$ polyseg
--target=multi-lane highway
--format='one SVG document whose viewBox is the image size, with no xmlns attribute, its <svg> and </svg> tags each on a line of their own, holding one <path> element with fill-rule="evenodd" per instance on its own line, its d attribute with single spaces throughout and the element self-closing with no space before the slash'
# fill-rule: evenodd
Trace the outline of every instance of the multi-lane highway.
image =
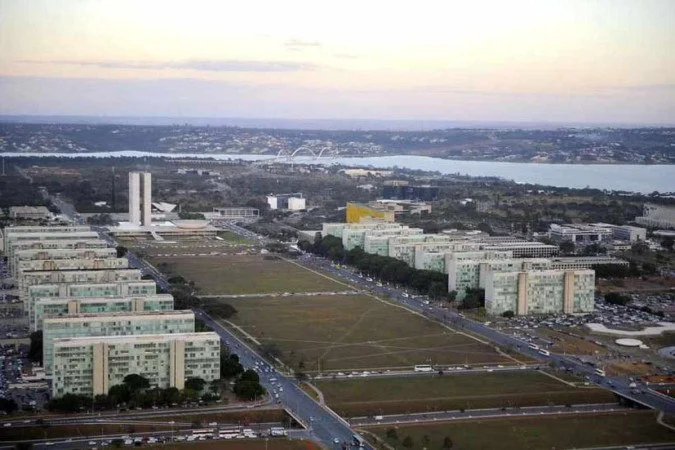
<svg viewBox="0 0 675 450">
<path fill-rule="evenodd" d="M 552 353 L 547 356 L 542 355 L 539 351 L 528 347 L 529 343 L 516 337 L 491 328 L 483 323 L 464 317 L 461 313 L 432 304 L 428 304 L 399 290 L 360 276 L 344 268 L 338 267 L 327 260 L 310 254 L 305 254 L 298 262 L 312 269 L 319 269 L 347 280 L 353 283 L 361 289 L 369 291 L 376 295 L 385 295 L 409 309 L 422 314 L 432 319 L 452 326 L 466 332 L 470 332 L 492 342 L 499 347 L 505 349 L 510 347 L 515 348 L 520 352 L 545 364 L 553 362 L 559 367 L 566 367 L 576 374 L 618 394 L 648 407 L 669 413 L 675 413 L 675 399 L 651 389 L 647 386 L 641 385 L 636 388 L 630 386 L 634 382 L 625 377 L 607 377 L 598 375 L 595 368 L 583 363 L 574 357 Z"/>
</svg>

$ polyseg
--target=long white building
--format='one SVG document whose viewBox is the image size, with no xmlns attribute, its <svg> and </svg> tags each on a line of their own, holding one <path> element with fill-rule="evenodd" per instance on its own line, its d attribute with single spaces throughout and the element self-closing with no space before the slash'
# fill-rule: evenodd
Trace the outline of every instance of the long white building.
<svg viewBox="0 0 675 450">
<path fill-rule="evenodd" d="M 517 315 L 562 313 L 567 314 L 585 314 L 594 311 L 595 271 L 587 269 L 579 270 L 541 270 L 502 272 L 491 270 L 487 271 L 485 283 L 485 307 L 488 314 L 498 315 L 511 310 Z"/>
<path fill-rule="evenodd" d="M 37 299 L 34 306 L 34 314 L 29 317 L 29 324 L 31 331 L 41 330 L 44 317 L 61 316 L 88 313 L 97 313 L 104 314 L 118 312 L 163 311 L 173 310 L 174 306 L 173 296 L 169 294 L 157 294 L 138 297 L 64 297 Z"/>
<path fill-rule="evenodd" d="M 125 312 L 101 314 L 78 314 L 61 317 L 51 317 L 43 319 L 43 362 L 46 374 L 51 376 L 52 372 L 54 343 L 55 339 L 96 336 L 127 336 L 153 334 L 186 333 L 194 332 L 195 318 L 193 311 L 172 311 L 144 312 Z"/>
<path fill-rule="evenodd" d="M 122 384 L 125 376 L 131 374 L 137 374 L 149 379 L 151 387 L 184 389 L 186 380 L 190 378 L 200 378 L 209 382 L 220 378 L 220 337 L 212 332 L 191 333 L 158 334 L 55 339 L 53 344 L 54 356 L 52 384 L 52 397 L 60 397 L 68 393 L 83 395 L 89 397 L 107 393 L 112 386 Z"/>
</svg>

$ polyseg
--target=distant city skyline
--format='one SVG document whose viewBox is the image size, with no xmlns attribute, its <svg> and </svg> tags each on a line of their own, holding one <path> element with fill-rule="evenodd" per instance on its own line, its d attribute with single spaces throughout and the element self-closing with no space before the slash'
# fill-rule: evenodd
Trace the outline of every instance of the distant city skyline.
<svg viewBox="0 0 675 450">
<path fill-rule="evenodd" d="M 480 122 L 662 125 L 675 124 L 675 34 L 672 27 L 675 3 L 667 0 L 469 1 L 366 2 L 258 1 L 241 2 L 187 1 L 0 0 L 0 115 L 49 115 L 158 117 L 183 118 L 338 119 Z"/>
</svg>

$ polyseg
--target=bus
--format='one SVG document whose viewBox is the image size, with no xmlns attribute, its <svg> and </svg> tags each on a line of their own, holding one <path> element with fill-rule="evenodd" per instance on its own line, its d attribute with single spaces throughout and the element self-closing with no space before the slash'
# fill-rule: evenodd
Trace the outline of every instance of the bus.
<svg viewBox="0 0 675 450">
<path fill-rule="evenodd" d="M 546 356 L 550 356 L 550 352 L 549 351 L 544 349 L 540 349 L 539 352 L 541 355 Z"/>
<path fill-rule="evenodd" d="M 531 343 L 527 346 L 531 349 L 535 350 L 539 350 L 539 348 L 536 344 L 532 343 Z"/>
<path fill-rule="evenodd" d="M 601 376 L 601 377 L 605 377 L 606 375 L 605 371 L 601 369 L 597 368 L 599 369 L 595 369 L 595 374 Z"/>
<path fill-rule="evenodd" d="M 414 366 L 414 371 L 417 372 L 432 372 L 433 370 L 432 366 L 430 365 L 418 365 Z"/>
</svg>

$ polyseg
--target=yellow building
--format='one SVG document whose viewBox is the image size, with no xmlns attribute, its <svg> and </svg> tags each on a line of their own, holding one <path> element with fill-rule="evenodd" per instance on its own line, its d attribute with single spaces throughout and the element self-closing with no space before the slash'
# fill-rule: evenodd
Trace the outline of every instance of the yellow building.
<svg viewBox="0 0 675 450">
<path fill-rule="evenodd" d="M 377 220 L 387 222 L 395 222 L 395 210 L 385 205 L 378 207 L 357 203 L 347 203 L 346 212 L 346 223 L 358 223 L 369 220 Z"/>
</svg>

